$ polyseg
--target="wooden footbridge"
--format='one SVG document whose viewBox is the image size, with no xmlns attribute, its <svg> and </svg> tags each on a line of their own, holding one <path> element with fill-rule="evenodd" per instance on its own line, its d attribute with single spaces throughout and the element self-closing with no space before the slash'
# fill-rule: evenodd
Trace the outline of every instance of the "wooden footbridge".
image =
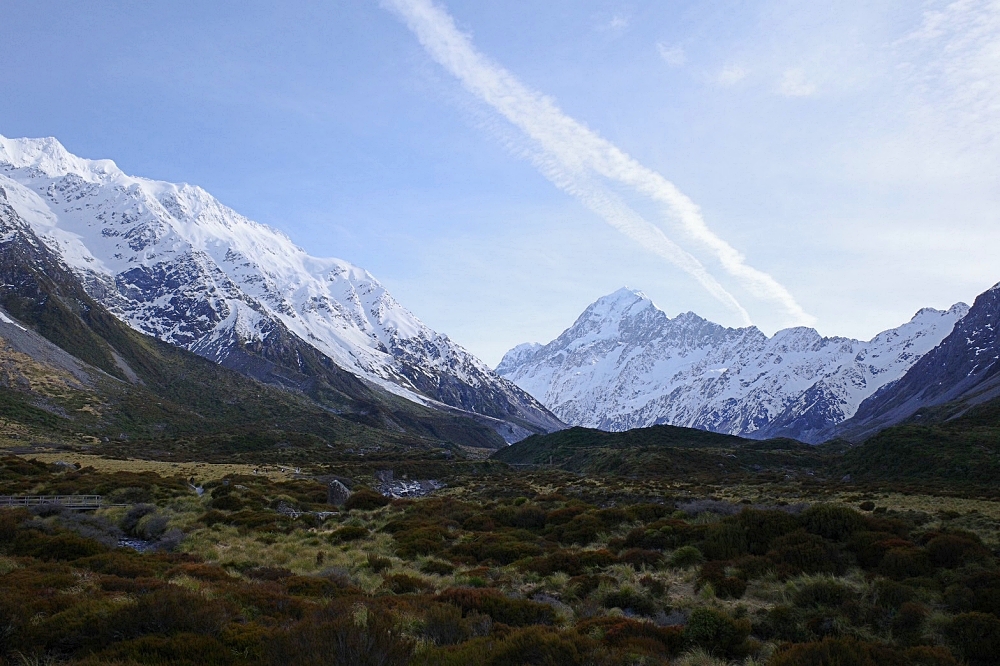
<svg viewBox="0 0 1000 666">
<path fill-rule="evenodd" d="M 104 503 L 103 496 L 97 495 L 27 495 L 25 496 L 0 496 L 0 508 L 29 507 L 47 505 L 53 505 L 75 510 L 94 510 L 104 507 L 117 505 Z"/>
</svg>

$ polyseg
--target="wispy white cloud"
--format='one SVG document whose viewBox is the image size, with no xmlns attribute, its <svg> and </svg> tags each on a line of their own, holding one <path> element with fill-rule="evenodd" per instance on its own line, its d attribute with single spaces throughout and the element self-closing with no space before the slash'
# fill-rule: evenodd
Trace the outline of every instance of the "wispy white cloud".
<svg viewBox="0 0 1000 666">
<path fill-rule="evenodd" d="M 686 62 L 686 55 L 684 49 L 678 45 L 670 45 L 660 42 L 656 45 L 659 54 L 664 61 L 672 67 L 678 67 L 683 66 Z"/>
<path fill-rule="evenodd" d="M 779 93 L 788 97 L 804 97 L 814 95 L 817 90 L 817 86 L 808 80 L 804 70 L 800 68 L 792 68 L 784 72 L 778 86 Z"/>
<path fill-rule="evenodd" d="M 749 72 L 745 67 L 738 65 L 727 65 L 716 75 L 715 80 L 718 84 L 725 87 L 729 87 L 734 85 L 746 78 Z"/>
<path fill-rule="evenodd" d="M 924 105 L 965 135 L 968 141 L 977 142 L 1000 139 L 1000 0 L 956 0 L 925 12 L 921 25 L 896 43 Z"/>
<path fill-rule="evenodd" d="M 607 24 L 607 28 L 614 30 L 623 30 L 629 26 L 630 22 L 629 17 L 619 14 L 615 14 Z"/>
<path fill-rule="evenodd" d="M 508 71 L 476 50 L 468 36 L 459 31 L 447 11 L 430 0 L 384 0 L 384 4 L 398 14 L 416 36 L 429 55 L 460 80 L 466 88 L 525 134 L 535 147 L 534 162 L 552 182 L 574 195 L 618 230 L 688 273 L 716 298 L 731 308 L 748 324 L 750 319 L 745 309 L 693 255 L 679 246 L 658 227 L 645 219 L 603 185 L 608 182 L 622 186 L 661 205 L 689 237 L 710 251 L 723 268 L 754 296 L 779 304 L 792 324 L 810 324 L 815 320 L 803 310 L 787 289 L 768 274 L 750 266 L 738 251 L 708 228 L 697 205 L 662 175 L 644 166 L 580 122 L 566 115 L 552 99 L 527 87 Z"/>
</svg>

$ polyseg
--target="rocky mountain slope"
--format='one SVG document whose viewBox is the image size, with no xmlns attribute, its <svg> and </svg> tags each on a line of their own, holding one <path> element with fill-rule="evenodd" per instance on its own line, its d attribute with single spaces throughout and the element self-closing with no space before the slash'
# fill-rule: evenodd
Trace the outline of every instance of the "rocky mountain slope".
<svg viewBox="0 0 1000 666">
<path fill-rule="evenodd" d="M 239 215 L 200 188 L 127 176 L 109 160 L 88 160 L 72 155 L 55 139 L 0 139 L 0 182 L 11 205 L 39 237 L 80 280 L 89 295 L 133 328 L 269 383 L 302 390 L 338 409 L 339 400 L 329 394 L 352 392 L 343 370 L 377 387 L 426 406 L 465 413 L 491 425 L 509 442 L 534 432 L 555 430 L 563 425 L 528 394 L 502 378 L 451 340 L 427 327 L 400 305 L 371 274 L 342 260 L 313 258 L 279 232 Z"/>
<path fill-rule="evenodd" d="M 159 441 L 224 433 L 235 440 L 237 449 L 252 441 L 264 446 L 288 446 L 291 441 L 304 441 L 329 453 L 361 443 L 385 447 L 426 448 L 460 445 L 494 448 L 504 445 L 495 429 L 460 414 L 431 409 L 377 389 L 345 371 L 325 385 L 327 402 L 342 406 L 336 411 L 298 392 L 271 387 L 187 351 L 132 329 L 88 295 L 79 281 L 8 202 L 5 187 L 0 190 L 0 438 L 23 432 L 35 437 L 78 440 L 80 436 L 109 435 L 117 438 Z"/>
<path fill-rule="evenodd" d="M 962 414 L 973 407 L 1000 397 L 1000 283 L 977 297 L 967 314 L 940 344 L 917 361 L 904 376 L 882 388 L 863 402 L 853 417 L 837 429 L 837 434 L 853 439 L 860 439 L 882 428 L 910 419 L 936 421 L 946 420 Z"/>
<path fill-rule="evenodd" d="M 522 345 L 509 351 L 496 371 L 539 399 L 567 424 L 616 431 L 665 423 L 755 438 L 786 436 L 809 442 L 823 441 L 832 426 L 852 416 L 864 399 L 898 378 L 945 337 L 969 309 L 960 302 L 946 311 L 923 309 L 908 322 L 866 341 L 820 336 L 813 328 L 783 329 L 770 338 L 754 327 L 735 329 L 718 325 L 689 312 L 670 318 L 640 292 L 624 288 L 591 304 L 572 326 L 547 345 Z"/>
</svg>

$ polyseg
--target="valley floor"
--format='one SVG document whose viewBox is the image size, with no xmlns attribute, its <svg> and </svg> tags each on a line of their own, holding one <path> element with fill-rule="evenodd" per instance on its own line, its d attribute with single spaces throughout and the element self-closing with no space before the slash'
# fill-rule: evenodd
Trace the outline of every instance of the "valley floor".
<svg viewBox="0 0 1000 666">
<path fill-rule="evenodd" d="M 0 657 L 1 663 L 132 664 L 410 664 L 994 664 L 1000 654 L 1000 501 L 883 484 L 879 487 L 792 480 L 726 483 L 584 475 L 552 468 L 512 468 L 496 461 L 380 460 L 300 465 L 117 459 L 66 450 L 0 457 L 0 495 L 97 494 L 115 506 L 80 514 L 52 506 L 0 510 Z M 436 479 L 445 487 L 422 498 L 385 498 L 387 468 L 396 480 Z M 353 489 L 346 505 L 333 507 L 328 486 L 336 478 Z"/>
</svg>

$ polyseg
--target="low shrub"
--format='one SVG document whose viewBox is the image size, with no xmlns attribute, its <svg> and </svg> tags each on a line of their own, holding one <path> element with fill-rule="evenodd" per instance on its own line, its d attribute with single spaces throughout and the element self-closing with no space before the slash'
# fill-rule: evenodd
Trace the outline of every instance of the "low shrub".
<svg viewBox="0 0 1000 666">
<path fill-rule="evenodd" d="M 391 499 L 386 497 L 375 491 L 365 488 L 361 488 L 350 495 L 344 505 L 344 509 L 348 511 L 356 510 L 360 510 L 364 511 L 377 509 L 386 506 L 391 503 Z"/>
<path fill-rule="evenodd" d="M 748 652 L 748 638 L 752 627 L 747 619 L 734 620 L 724 612 L 706 607 L 693 610 L 684 629 L 684 638 L 690 644 L 701 648 L 716 656 L 727 658 L 741 658 Z"/>
<path fill-rule="evenodd" d="M 794 604 L 801 608 L 817 608 L 822 607 L 835 608 L 856 597 L 856 593 L 850 588 L 837 580 L 826 578 L 807 582 L 797 590 L 794 597 Z"/>
<path fill-rule="evenodd" d="M 944 632 L 949 642 L 957 654 L 972 666 L 995 664 L 997 655 L 1000 655 L 1000 619 L 990 614 L 975 612 L 959 614 L 947 624 Z"/>
<path fill-rule="evenodd" d="M 616 562 L 617 558 L 609 551 L 601 549 L 599 550 L 583 550 L 579 551 L 561 550 L 527 560 L 521 565 L 525 569 L 546 576 L 557 572 L 561 572 L 571 576 L 578 576 L 592 569 L 605 567 Z"/>
<path fill-rule="evenodd" d="M 438 602 L 450 603 L 462 609 L 464 616 L 473 611 L 490 616 L 494 621 L 513 626 L 524 626 L 536 624 L 552 625 L 557 617 L 551 606 L 524 599 L 506 597 L 499 591 L 491 589 L 461 588 L 450 588 L 440 593 L 437 597 Z"/>
<path fill-rule="evenodd" d="M 298 666 L 324 666 L 328 664 L 350 664 L 354 666 L 403 666 L 411 661 L 414 642 L 399 630 L 388 614 L 364 606 L 354 607 L 332 604 L 313 616 L 293 624 L 276 633 L 268 645 L 267 662 L 278 666 L 294 663 Z"/>
<path fill-rule="evenodd" d="M 806 509 L 799 518 L 807 531 L 833 541 L 845 541 L 853 534 L 866 528 L 866 518 L 853 509 L 841 505 L 818 504 Z"/>
<path fill-rule="evenodd" d="M 428 559 L 421 564 L 420 569 L 423 573 L 441 575 L 448 575 L 454 572 L 455 567 L 449 563 L 441 560 L 432 559 Z"/>
<path fill-rule="evenodd" d="M 468 623 L 464 620 L 462 609 L 454 605 L 445 603 L 434 603 L 429 606 L 424 616 L 423 634 L 437 645 L 453 645 L 464 641 L 471 637 L 471 631 Z"/>
<path fill-rule="evenodd" d="M 669 559 L 669 565 L 674 568 L 690 568 L 704 562 L 705 558 L 701 551 L 693 546 L 683 546 L 672 553 Z"/>
<path fill-rule="evenodd" d="M 391 559 L 386 557 L 383 557 L 374 553 L 368 553 L 366 557 L 367 566 L 375 573 L 380 573 L 392 567 L 393 563 Z"/>
<path fill-rule="evenodd" d="M 624 586 L 618 589 L 608 592 L 600 601 L 605 608 L 619 608 L 627 613 L 645 616 L 654 616 L 659 608 L 656 603 L 647 596 L 629 587 Z"/>
<path fill-rule="evenodd" d="M 426 591 L 433 588 L 433 585 L 421 578 L 406 574 L 401 573 L 388 576 L 385 580 L 386 587 L 395 594 L 409 594 Z"/>
<path fill-rule="evenodd" d="M 724 599 L 740 599 L 747 589 L 747 582 L 741 578 L 727 573 L 727 564 L 723 562 L 709 562 L 703 565 L 696 583 L 699 589 L 705 585 L 710 583 L 717 597 Z"/>
<path fill-rule="evenodd" d="M 958 666 L 958 662 L 947 651 L 940 648 L 923 647 L 900 649 L 877 644 L 862 642 L 852 638 L 827 638 L 823 641 L 784 645 L 771 659 L 768 666 L 953 666 Z"/>
<path fill-rule="evenodd" d="M 624 551 L 620 556 L 621 561 L 628 564 L 638 571 L 645 567 L 656 568 L 663 558 L 663 554 L 660 551 L 635 548 Z"/>
<path fill-rule="evenodd" d="M 363 527 L 347 525 L 339 528 L 333 531 L 328 537 L 330 541 L 335 543 L 342 542 L 349 542 L 365 538 L 369 536 L 369 530 Z"/>
</svg>

